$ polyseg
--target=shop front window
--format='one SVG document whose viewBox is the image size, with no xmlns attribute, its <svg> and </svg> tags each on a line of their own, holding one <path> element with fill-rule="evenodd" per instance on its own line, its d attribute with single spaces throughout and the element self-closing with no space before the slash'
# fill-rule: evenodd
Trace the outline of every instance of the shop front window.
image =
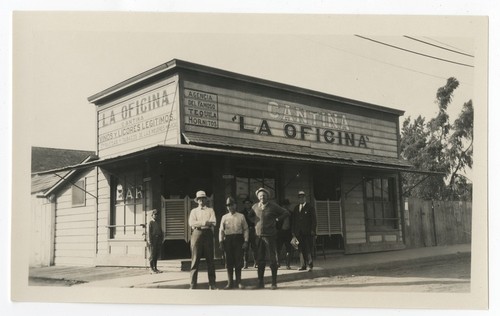
<svg viewBox="0 0 500 316">
<path fill-rule="evenodd" d="M 247 197 L 254 202 L 258 201 L 255 195 L 256 190 L 262 187 L 266 189 L 270 192 L 270 199 L 272 200 L 276 199 L 276 181 L 273 170 L 249 169 L 239 169 L 236 174 L 236 195 L 239 201 L 243 201 Z"/>
<path fill-rule="evenodd" d="M 364 199 L 367 227 L 370 230 L 385 229 L 393 229 L 397 228 L 398 219 L 396 215 L 395 204 L 395 183 L 394 178 L 368 178 L 364 180 Z"/>
<path fill-rule="evenodd" d="M 110 238 L 143 238 L 145 221 L 144 206 L 146 193 L 145 188 L 142 178 L 139 174 L 127 174 L 115 178 L 113 185 L 114 190 L 111 214 L 110 219 Z"/>
</svg>

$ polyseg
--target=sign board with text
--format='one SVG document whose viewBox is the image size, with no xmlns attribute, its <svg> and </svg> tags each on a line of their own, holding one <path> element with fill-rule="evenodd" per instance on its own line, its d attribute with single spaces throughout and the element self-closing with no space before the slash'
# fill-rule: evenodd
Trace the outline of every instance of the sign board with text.
<svg viewBox="0 0 500 316">
<path fill-rule="evenodd" d="M 195 132 L 241 139 L 258 140 L 258 141 L 303 146 L 306 151 L 307 147 L 332 151 L 339 151 L 396 158 L 398 157 L 398 128 L 397 119 L 386 119 L 368 114 L 364 114 L 360 110 L 350 113 L 341 110 L 332 102 L 325 108 L 323 99 L 323 106 L 319 107 L 315 103 L 317 99 L 311 98 L 311 102 L 296 102 L 249 92 L 212 86 L 205 84 L 184 80 L 182 96 L 184 130 L 188 132 Z"/>
<path fill-rule="evenodd" d="M 174 144 L 178 142 L 179 135 L 178 114 L 178 83 L 176 78 L 168 81 L 162 81 L 132 94 L 114 101 L 99 108 L 97 114 L 98 155 L 102 158 L 117 156 L 162 144 Z"/>
</svg>

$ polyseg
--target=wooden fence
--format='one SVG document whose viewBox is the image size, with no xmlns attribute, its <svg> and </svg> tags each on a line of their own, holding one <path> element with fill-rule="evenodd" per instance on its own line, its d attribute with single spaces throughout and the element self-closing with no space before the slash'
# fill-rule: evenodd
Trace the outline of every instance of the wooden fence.
<svg viewBox="0 0 500 316">
<path fill-rule="evenodd" d="M 423 200 L 416 198 L 409 198 L 405 200 L 405 243 L 408 248 L 414 248 L 467 243 L 471 243 L 472 211 L 472 203 L 461 201 L 433 201 Z"/>
</svg>

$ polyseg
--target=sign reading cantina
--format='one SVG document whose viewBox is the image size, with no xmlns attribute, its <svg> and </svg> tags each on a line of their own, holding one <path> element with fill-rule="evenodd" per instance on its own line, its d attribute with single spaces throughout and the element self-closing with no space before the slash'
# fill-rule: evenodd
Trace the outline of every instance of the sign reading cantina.
<svg viewBox="0 0 500 316">
<path fill-rule="evenodd" d="M 287 101 L 268 98 L 244 92 L 212 87 L 186 81 L 184 97 L 186 131 L 199 132 L 237 138 L 244 138 L 262 141 L 304 146 L 320 149 L 335 150 L 392 157 L 397 158 L 397 125 L 394 121 L 347 113 L 335 110 L 335 105 L 331 109 Z M 194 101 L 193 93 L 199 96 L 204 96 L 209 102 Z M 201 108 L 200 103 L 206 106 Z"/>
</svg>

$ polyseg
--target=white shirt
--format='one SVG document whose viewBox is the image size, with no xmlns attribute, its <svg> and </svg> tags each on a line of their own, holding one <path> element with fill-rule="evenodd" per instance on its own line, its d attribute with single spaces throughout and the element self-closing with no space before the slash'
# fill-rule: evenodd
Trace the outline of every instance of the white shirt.
<svg viewBox="0 0 500 316">
<path fill-rule="evenodd" d="M 204 229 L 209 228 L 211 227 L 204 224 L 208 221 L 212 222 L 215 227 L 216 222 L 216 218 L 214 210 L 211 208 L 205 206 L 203 207 L 198 207 L 191 210 L 189 218 L 189 227 L 190 225 L 193 229 L 195 228 L 199 228 Z"/>
<path fill-rule="evenodd" d="M 228 235 L 239 234 L 243 234 L 245 241 L 248 241 L 249 236 L 248 227 L 246 220 L 243 214 L 236 212 L 233 215 L 229 212 L 222 217 L 219 232 L 219 240 L 222 241 L 224 240 L 224 236 Z"/>
</svg>

